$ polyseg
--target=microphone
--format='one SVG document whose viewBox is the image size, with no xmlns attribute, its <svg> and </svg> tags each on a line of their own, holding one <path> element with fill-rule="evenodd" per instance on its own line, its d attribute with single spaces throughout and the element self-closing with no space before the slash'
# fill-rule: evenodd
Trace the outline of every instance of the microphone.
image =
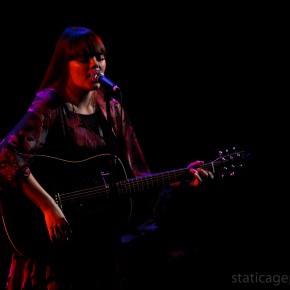
<svg viewBox="0 0 290 290">
<path fill-rule="evenodd" d="M 109 88 L 113 90 L 112 91 L 116 92 L 120 90 L 120 88 L 109 79 L 105 77 L 105 76 L 101 71 L 100 69 L 96 69 L 98 70 L 94 70 L 91 75 L 91 80 L 94 82 L 98 82 L 103 84 Z"/>
</svg>

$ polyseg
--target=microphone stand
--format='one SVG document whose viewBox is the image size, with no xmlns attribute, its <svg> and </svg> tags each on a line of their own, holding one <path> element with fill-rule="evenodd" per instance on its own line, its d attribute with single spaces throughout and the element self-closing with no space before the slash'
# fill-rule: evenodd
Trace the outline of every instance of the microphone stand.
<svg viewBox="0 0 290 290">
<path fill-rule="evenodd" d="M 111 201 L 110 208 L 112 211 L 112 221 L 111 225 L 113 226 L 113 237 L 114 263 L 115 270 L 116 278 L 115 276 L 116 282 L 116 289 L 120 290 L 124 290 L 123 278 L 122 274 L 121 263 L 121 239 L 120 226 L 118 222 L 118 191 L 116 185 L 117 180 L 116 177 L 116 164 L 117 160 L 116 149 L 116 139 L 113 135 L 113 126 L 110 108 L 111 91 L 105 91 L 104 97 L 106 104 L 106 108 L 108 127 L 108 139 L 110 158 L 110 174 L 109 183 L 110 203 Z"/>
</svg>

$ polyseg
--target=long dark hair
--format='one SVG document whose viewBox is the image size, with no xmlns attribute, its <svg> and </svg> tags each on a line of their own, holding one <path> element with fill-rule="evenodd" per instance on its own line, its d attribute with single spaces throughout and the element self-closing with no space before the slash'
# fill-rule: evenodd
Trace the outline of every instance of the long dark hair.
<svg viewBox="0 0 290 290">
<path fill-rule="evenodd" d="M 45 74 L 42 82 L 40 86 L 40 90 L 44 89 L 49 87 L 54 89 L 62 97 L 66 98 L 65 89 L 66 84 L 68 80 L 68 62 L 73 59 L 75 59 L 82 55 L 92 56 L 97 55 L 95 56 L 102 55 L 107 56 L 107 52 L 102 40 L 97 34 L 88 28 L 84 27 L 71 26 L 64 29 L 57 42 L 51 59 L 48 67 Z"/>
</svg>

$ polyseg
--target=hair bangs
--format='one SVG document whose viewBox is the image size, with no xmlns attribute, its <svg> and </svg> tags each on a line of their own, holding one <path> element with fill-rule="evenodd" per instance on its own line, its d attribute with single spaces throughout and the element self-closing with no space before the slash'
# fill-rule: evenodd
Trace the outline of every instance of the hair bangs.
<svg viewBox="0 0 290 290">
<path fill-rule="evenodd" d="M 93 32 L 89 30 L 85 30 L 71 35 L 68 51 L 67 49 L 67 57 L 70 59 L 76 59 L 82 56 L 87 56 L 89 57 L 103 55 L 106 57 L 107 52 L 106 51 L 105 47 L 101 39 Z"/>
</svg>

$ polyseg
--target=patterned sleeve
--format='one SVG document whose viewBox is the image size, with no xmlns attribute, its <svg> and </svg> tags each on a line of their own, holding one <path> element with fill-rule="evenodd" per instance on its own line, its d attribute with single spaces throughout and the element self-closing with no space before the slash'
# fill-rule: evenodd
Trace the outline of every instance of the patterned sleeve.
<svg viewBox="0 0 290 290">
<path fill-rule="evenodd" d="M 115 130 L 120 133 L 123 137 L 124 141 L 124 154 L 128 162 L 131 169 L 136 177 L 151 174 L 150 170 L 146 161 L 134 130 L 127 113 L 121 106 L 119 102 L 113 100 L 115 110 L 115 114 L 112 115 L 116 117 L 115 118 L 114 122 L 117 128 Z"/>
<path fill-rule="evenodd" d="M 55 105 L 56 97 L 52 90 L 45 90 L 37 93 L 31 105 L 23 117 L 18 123 L 2 141 L 0 144 L 0 190 L 2 190 L 17 180 L 23 180 L 28 177 L 30 173 L 29 167 L 30 159 L 34 156 L 35 152 L 42 144 L 44 136 L 43 127 L 44 113 Z"/>
</svg>

